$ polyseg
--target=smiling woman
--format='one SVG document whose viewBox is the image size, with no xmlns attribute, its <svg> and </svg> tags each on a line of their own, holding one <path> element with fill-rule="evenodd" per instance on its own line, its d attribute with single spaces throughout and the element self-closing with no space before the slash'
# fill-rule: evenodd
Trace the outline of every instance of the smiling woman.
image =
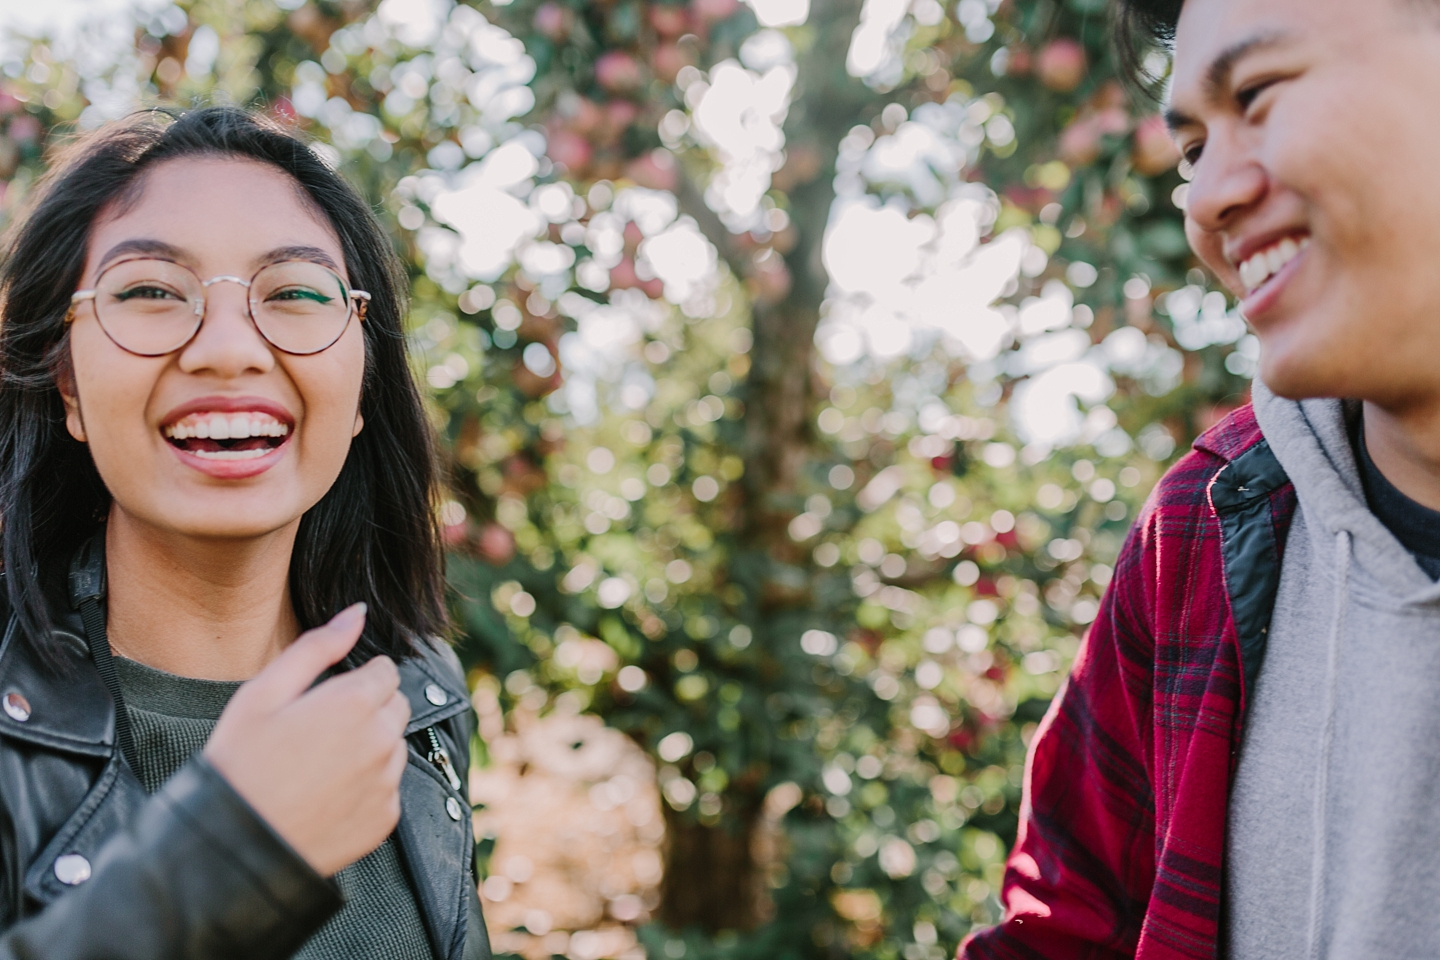
<svg viewBox="0 0 1440 960">
<path fill-rule="evenodd" d="M 10 240 L 0 286 L 0 550 L 5 588 L 0 594 L 0 845 L 0 960 L 21 956 L 397 958 L 482 958 L 490 955 L 476 892 L 465 780 L 473 720 L 458 663 L 440 638 L 446 629 L 430 433 L 404 351 L 402 282 L 387 240 L 362 199 L 295 136 L 236 109 L 204 108 L 178 117 L 151 112 L 80 141 L 52 173 Z"/>
</svg>

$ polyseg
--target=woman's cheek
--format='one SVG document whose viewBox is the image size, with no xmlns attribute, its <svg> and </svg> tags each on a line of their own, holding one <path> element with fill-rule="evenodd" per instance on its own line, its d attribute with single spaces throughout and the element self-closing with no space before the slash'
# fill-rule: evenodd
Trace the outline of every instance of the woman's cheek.
<svg viewBox="0 0 1440 960">
<path fill-rule="evenodd" d="M 108 486 L 124 485 L 126 478 L 146 472 L 147 453 L 158 449 L 147 416 L 148 405 L 165 362 L 121 353 L 110 345 L 108 339 L 97 344 L 95 337 L 104 335 L 87 327 L 76 330 L 71 353 L 73 395 L 67 403 L 67 428 L 73 437 L 88 444 L 97 467 Z"/>
<path fill-rule="evenodd" d="M 299 464 L 306 474 L 307 486 L 314 486 L 317 501 L 329 488 L 342 470 L 360 423 L 359 407 L 364 361 L 363 343 L 351 343 L 348 336 L 326 352 L 311 358 L 295 358 L 299 360 L 320 360 L 314 364 L 292 363 L 292 379 L 300 394 L 304 410 L 301 453 L 310 462 Z"/>
</svg>

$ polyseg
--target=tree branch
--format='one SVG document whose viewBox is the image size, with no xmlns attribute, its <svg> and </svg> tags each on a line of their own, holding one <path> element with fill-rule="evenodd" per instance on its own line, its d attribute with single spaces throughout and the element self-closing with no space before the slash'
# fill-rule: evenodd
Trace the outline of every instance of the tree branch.
<svg viewBox="0 0 1440 960">
<path fill-rule="evenodd" d="M 716 248 L 720 256 L 737 279 L 743 279 L 747 272 L 747 264 L 736 247 L 735 237 L 705 201 L 703 192 L 689 176 L 682 163 L 676 162 L 677 176 L 675 194 L 680 212 L 691 217 L 700 231 Z"/>
</svg>

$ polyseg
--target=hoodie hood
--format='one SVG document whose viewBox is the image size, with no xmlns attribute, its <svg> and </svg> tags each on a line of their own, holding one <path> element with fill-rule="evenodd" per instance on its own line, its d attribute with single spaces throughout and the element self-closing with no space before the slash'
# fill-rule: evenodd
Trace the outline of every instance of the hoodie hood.
<svg viewBox="0 0 1440 960">
<path fill-rule="evenodd" d="M 1354 561 L 1350 575 L 1360 589 L 1385 595 L 1391 603 L 1427 604 L 1440 602 L 1440 586 L 1425 573 L 1413 556 L 1369 509 L 1350 438 L 1349 417 L 1359 417 L 1358 406 L 1336 399 L 1289 400 L 1276 396 L 1259 380 L 1254 381 L 1252 395 L 1257 420 L 1276 457 L 1292 481 L 1312 535 L 1333 543 L 1341 532 L 1348 534 Z"/>
</svg>

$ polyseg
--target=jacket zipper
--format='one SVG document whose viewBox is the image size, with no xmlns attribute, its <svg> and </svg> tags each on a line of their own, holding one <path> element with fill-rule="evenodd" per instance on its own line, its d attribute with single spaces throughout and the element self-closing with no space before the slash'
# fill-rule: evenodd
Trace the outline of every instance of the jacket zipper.
<svg viewBox="0 0 1440 960">
<path fill-rule="evenodd" d="M 426 758 L 431 763 L 444 775 L 451 788 L 457 791 L 461 791 L 461 782 L 456 772 L 451 758 L 442 745 L 433 725 L 426 728 L 431 749 Z"/>
</svg>

